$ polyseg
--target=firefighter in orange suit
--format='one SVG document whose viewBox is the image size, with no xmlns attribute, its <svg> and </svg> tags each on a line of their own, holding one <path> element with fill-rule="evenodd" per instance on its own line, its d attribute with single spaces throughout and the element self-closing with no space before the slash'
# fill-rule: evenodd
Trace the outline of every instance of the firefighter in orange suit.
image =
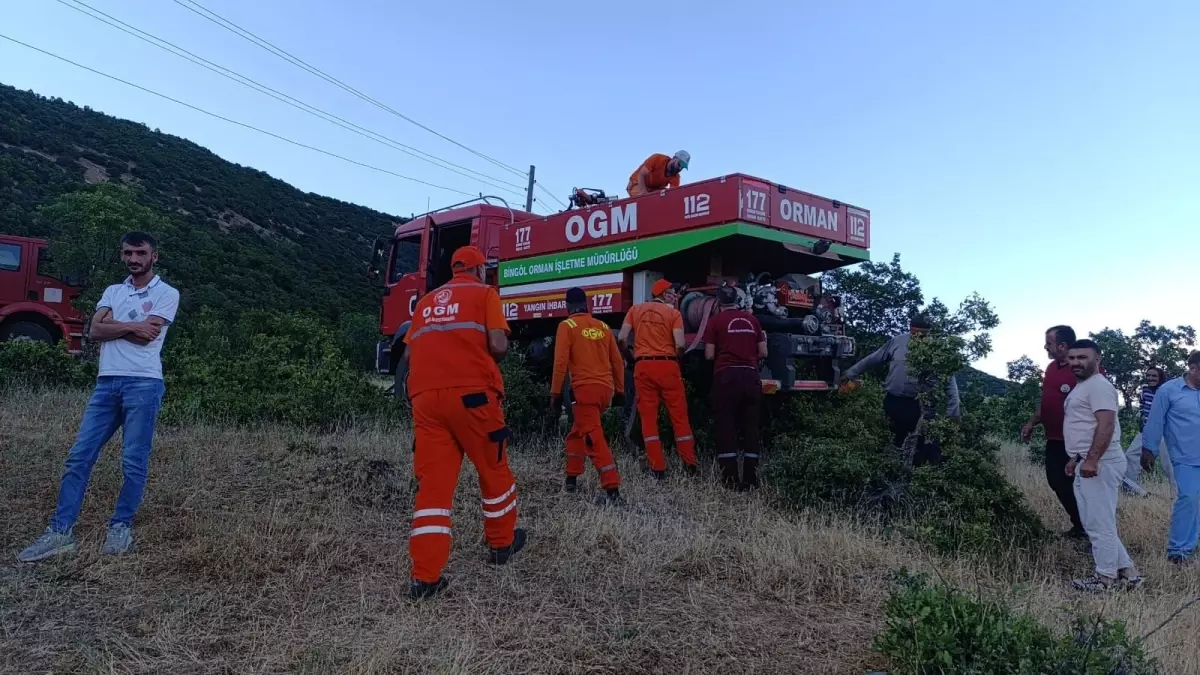
<svg viewBox="0 0 1200 675">
<path fill-rule="evenodd" d="M 554 366 L 551 389 L 551 410 L 557 411 L 561 408 L 564 380 L 569 370 L 575 400 L 573 426 L 566 440 L 566 492 L 577 492 L 577 478 L 584 473 L 584 457 L 590 457 L 599 475 L 601 486 L 607 493 L 598 500 L 599 504 L 621 504 L 619 472 L 602 428 L 601 416 L 617 396 L 623 397 L 625 382 L 624 362 L 612 331 L 606 324 L 588 314 L 586 293 L 580 288 L 570 288 L 565 295 L 569 318 L 560 323 L 556 333 Z"/>
<path fill-rule="evenodd" d="M 631 332 L 634 361 L 634 380 L 637 404 L 648 461 L 654 477 L 660 480 L 665 478 L 666 463 L 657 425 L 660 402 L 665 403 L 675 434 L 676 447 L 688 475 L 698 474 L 692 430 L 689 423 L 685 391 L 679 362 L 684 350 L 684 331 L 681 313 L 674 307 L 675 293 L 669 281 L 659 280 L 652 287 L 653 300 L 633 306 L 626 316 L 618 339 L 629 348 Z"/>
<path fill-rule="evenodd" d="M 526 544 L 526 531 L 517 527 L 516 485 L 505 454 L 509 435 L 501 406 L 503 383 L 497 363 L 507 352 L 509 330 L 496 289 L 482 282 L 485 257 L 477 247 L 459 248 L 452 256 L 453 277 L 449 282 L 425 295 L 416 305 L 411 326 L 404 338 L 409 366 L 408 391 L 412 401 L 415 441 L 413 464 L 418 486 L 409 541 L 412 570 L 410 597 L 418 599 L 434 596 L 449 584 L 442 574 L 450 553 L 452 505 L 464 454 L 478 470 L 485 536 L 490 548 L 489 563 L 503 565 Z"/>
<path fill-rule="evenodd" d="M 631 198 L 669 188 L 679 188 L 681 183 L 681 172 L 687 169 L 690 162 L 690 155 L 687 151 L 681 150 L 670 157 L 661 153 L 652 154 L 631 174 L 627 186 L 627 193 Z"/>
</svg>

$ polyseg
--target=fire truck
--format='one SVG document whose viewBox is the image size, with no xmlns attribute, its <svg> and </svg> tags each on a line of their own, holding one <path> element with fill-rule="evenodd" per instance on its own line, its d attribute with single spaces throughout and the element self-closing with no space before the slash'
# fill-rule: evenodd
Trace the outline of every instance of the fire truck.
<svg viewBox="0 0 1200 675">
<path fill-rule="evenodd" d="M 53 343 L 66 340 L 71 351 L 81 351 L 84 327 L 86 318 L 72 303 L 82 290 L 79 286 L 57 278 L 49 274 L 45 267 L 51 262 L 47 242 L 43 240 L 0 234 L 0 341 L 19 339 L 35 340 Z"/>
<path fill-rule="evenodd" d="M 869 260 L 870 214 L 868 210 L 742 174 L 732 174 L 628 199 L 613 199 L 598 190 L 578 189 L 571 194 L 571 208 L 550 216 L 512 210 L 502 199 L 485 197 L 416 216 L 375 242 L 370 272 L 384 283 L 376 357 L 378 372 L 395 375 L 395 395 L 403 395 L 405 374 L 398 364 L 414 308 L 421 295 L 451 279 L 450 259 L 455 249 L 471 243 L 487 255 L 486 281 L 498 287 L 513 337 L 524 349 L 528 363 L 551 361 L 557 323 L 566 316 L 565 291 L 575 286 L 585 289 L 593 315 L 617 329 L 631 306 L 649 299 L 653 282 L 666 277 L 680 292 L 679 308 L 684 317 L 687 355 L 703 354 L 702 338 L 707 321 L 717 310 L 715 291 L 724 284 L 736 288 L 741 307 L 755 313 L 767 335 L 768 353 L 760 373 L 765 394 L 830 390 L 838 385 L 842 360 L 855 354 L 855 341 L 845 334 L 839 298 L 822 293 L 818 273 Z"/>
</svg>

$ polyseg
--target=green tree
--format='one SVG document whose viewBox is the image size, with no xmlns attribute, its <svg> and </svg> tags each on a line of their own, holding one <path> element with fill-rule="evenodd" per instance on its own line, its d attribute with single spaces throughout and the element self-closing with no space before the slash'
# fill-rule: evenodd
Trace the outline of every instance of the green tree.
<svg viewBox="0 0 1200 675">
<path fill-rule="evenodd" d="M 136 230 L 149 232 L 159 238 L 168 228 L 168 221 L 162 214 L 139 203 L 134 188 L 102 183 L 92 188 L 66 194 L 39 210 L 39 219 L 53 223 L 55 231 L 61 233 L 52 239 L 51 248 L 58 274 L 81 278 L 87 285 L 80 301 L 82 309 L 93 307 L 106 286 L 120 281 L 126 274 L 121 264 L 119 240 L 125 232 Z"/>
<path fill-rule="evenodd" d="M 919 280 L 901 266 L 898 252 L 889 263 L 867 261 L 854 268 L 841 268 L 825 273 L 821 280 L 824 291 L 840 295 L 844 314 L 847 318 L 847 330 L 861 345 L 865 354 L 879 347 L 889 337 L 908 329 L 908 321 L 922 306 L 924 299 Z"/>
<path fill-rule="evenodd" d="M 999 325 L 999 319 L 990 304 L 976 293 L 972 293 L 953 311 L 937 297 L 926 305 L 920 282 L 915 275 L 901 267 L 899 254 L 895 254 L 890 263 L 865 262 L 855 268 L 842 268 L 825 273 L 821 279 L 824 291 L 840 295 L 848 332 L 861 345 L 861 353 L 867 353 L 879 347 L 890 337 L 908 330 L 910 318 L 919 313 L 925 315 L 940 333 L 961 338 L 965 341 L 963 354 L 971 361 L 984 357 L 992 351 L 990 331 Z"/>
<path fill-rule="evenodd" d="M 1172 377 L 1181 376 L 1185 371 L 1184 363 L 1189 350 L 1197 342 L 1194 327 L 1183 325 L 1172 328 L 1142 320 L 1132 335 L 1125 334 L 1121 329 L 1105 328 L 1089 335 L 1102 349 L 1102 362 L 1108 376 L 1123 396 L 1126 411 L 1132 412 L 1139 388 L 1144 382 L 1144 371 L 1151 366 L 1161 367 Z"/>
</svg>

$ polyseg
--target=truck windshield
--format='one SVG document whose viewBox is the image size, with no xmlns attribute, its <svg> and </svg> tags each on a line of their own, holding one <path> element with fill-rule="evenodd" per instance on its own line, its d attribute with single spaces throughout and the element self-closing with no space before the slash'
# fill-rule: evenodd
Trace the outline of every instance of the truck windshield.
<svg viewBox="0 0 1200 675">
<path fill-rule="evenodd" d="M 421 241 L 419 233 L 402 239 L 398 239 L 393 242 L 392 252 L 388 278 L 388 282 L 394 284 L 403 276 L 417 271 L 419 262 Z"/>
<path fill-rule="evenodd" d="M 16 271 L 20 269 L 21 255 L 21 248 L 19 245 L 0 243 L 0 271 Z"/>
</svg>

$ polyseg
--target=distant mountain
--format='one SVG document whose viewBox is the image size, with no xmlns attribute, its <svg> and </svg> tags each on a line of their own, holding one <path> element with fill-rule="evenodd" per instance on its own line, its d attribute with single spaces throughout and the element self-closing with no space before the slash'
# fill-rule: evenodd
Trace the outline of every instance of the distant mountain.
<svg viewBox="0 0 1200 675">
<path fill-rule="evenodd" d="M 377 236 L 390 234 L 401 218 L 298 189 L 259 170 L 230 163 L 195 143 L 55 98 L 48 98 L 0 84 L 0 233 L 50 238 L 61 234 L 53 223 L 39 220 L 36 210 L 62 195 L 104 180 L 141 185 L 147 204 L 171 217 L 171 232 L 160 233 L 163 262 L 182 293 L 185 306 L 207 306 L 220 310 L 259 307 L 286 310 L 310 309 L 332 319 L 349 312 L 376 312 L 380 290 L 364 276 L 373 241 Z"/>
<path fill-rule="evenodd" d="M 969 386 L 979 386 L 985 396 L 1002 396 L 1006 394 L 1011 382 L 974 368 L 970 368 L 957 374 L 956 379 L 959 387 L 964 389 Z"/>
</svg>

